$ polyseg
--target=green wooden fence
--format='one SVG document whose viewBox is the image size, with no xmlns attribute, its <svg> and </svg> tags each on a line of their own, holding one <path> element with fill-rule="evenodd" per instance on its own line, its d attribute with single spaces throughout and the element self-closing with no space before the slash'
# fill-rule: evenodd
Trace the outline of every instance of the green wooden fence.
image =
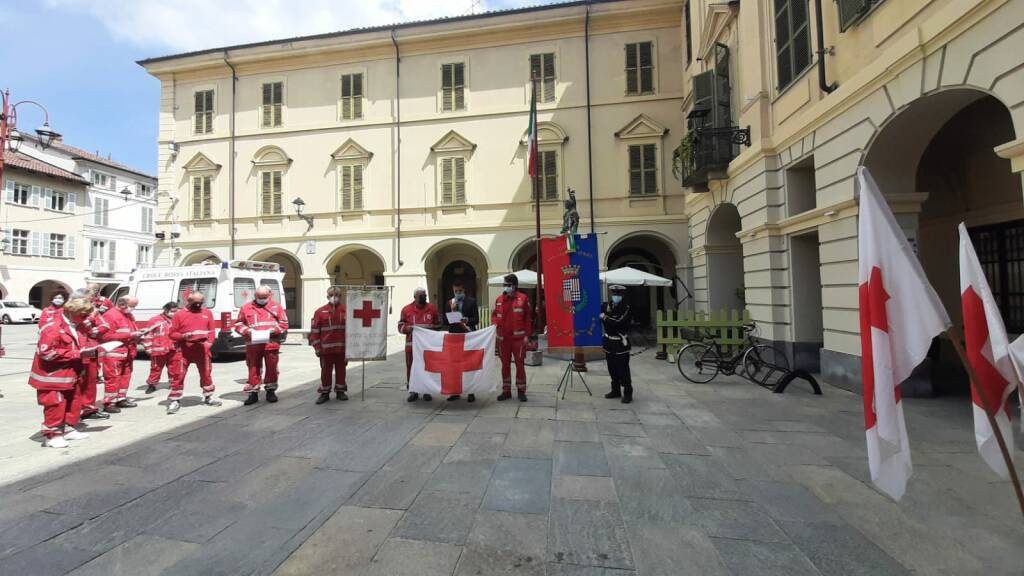
<svg viewBox="0 0 1024 576">
<path fill-rule="evenodd" d="M 483 306 L 478 306 L 479 318 L 479 329 L 483 329 L 491 325 L 491 308 Z"/>
<path fill-rule="evenodd" d="M 722 344 L 728 349 L 744 344 L 744 333 L 742 327 L 751 322 L 749 311 L 730 310 L 712 311 L 710 314 L 691 310 L 658 310 L 656 318 L 657 344 L 669 352 L 668 360 L 673 362 L 678 348 L 693 341 L 699 341 L 707 330 Z"/>
</svg>

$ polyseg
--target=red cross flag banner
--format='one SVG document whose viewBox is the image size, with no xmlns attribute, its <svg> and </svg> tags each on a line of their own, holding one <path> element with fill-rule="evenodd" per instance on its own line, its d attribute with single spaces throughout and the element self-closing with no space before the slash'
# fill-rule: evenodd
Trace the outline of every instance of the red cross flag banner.
<svg viewBox="0 0 1024 576">
<path fill-rule="evenodd" d="M 959 226 L 960 242 L 960 278 L 966 354 L 977 378 L 972 387 L 972 395 L 975 433 L 978 450 L 983 460 L 1003 479 L 1009 479 L 1009 473 L 990 422 L 989 415 L 1001 431 L 1009 453 L 1013 454 L 1013 433 L 1010 418 L 1009 396 L 1020 383 L 1011 358 L 1009 341 L 1002 318 L 965 226 L 962 222 Z M 978 394 L 986 395 L 984 401 Z"/>
<path fill-rule="evenodd" d="M 413 358 L 409 386 L 410 392 L 448 396 L 452 395 L 489 393 L 496 391 L 498 382 L 495 367 L 495 342 L 496 330 L 494 325 L 481 330 L 457 334 L 435 331 L 415 326 L 413 333 Z"/>
<path fill-rule="evenodd" d="M 383 360 L 387 356 L 388 291 L 384 289 L 349 289 L 346 295 L 346 304 L 347 312 L 345 325 L 346 335 L 346 357 L 351 360 Z"/>
<path fill-rule="evenodd" d="M 897 500 L 902 497 L 913 469 L 899 386 L 924 359 L 934 337 L 947 329 L 951 323 L 936 293 L 928 281 L 918 260 L 871 176 L 864 167 L 859 167 L 856 175 L 860 198 L 858 230 L 859 256 L 859 303 L 862 358 L 863 397 L 868 458 L 872 481 L 884 493 Z"/>
</svg>

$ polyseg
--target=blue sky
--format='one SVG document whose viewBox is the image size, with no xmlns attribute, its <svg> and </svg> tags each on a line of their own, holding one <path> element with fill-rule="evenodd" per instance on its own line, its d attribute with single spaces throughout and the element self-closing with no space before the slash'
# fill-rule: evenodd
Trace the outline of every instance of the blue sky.
<svg viewBox="0 0 1024 576">
<path fill-rule="evenodd" d="M 553 3 L 549 0 L 365 0 L 354 2 L 344 0 L 0 0 L 0 25 L 5 32 L 0 48 L 0 88 L 10 88 L 13 101 L 29 99 L 41 102 L 49 110 L 51 127 L 64 135 L 66 143 L 105 155 L 155 175 L 159 84 L 134 62 L 139 59 L 191 50 L 418 19 L 466 14 L 476 5 L 477 11 Z M 19 129 L 29 132 L 43 123 L 42 113 L 31 105 L 19 107 Z"/>
</svg>

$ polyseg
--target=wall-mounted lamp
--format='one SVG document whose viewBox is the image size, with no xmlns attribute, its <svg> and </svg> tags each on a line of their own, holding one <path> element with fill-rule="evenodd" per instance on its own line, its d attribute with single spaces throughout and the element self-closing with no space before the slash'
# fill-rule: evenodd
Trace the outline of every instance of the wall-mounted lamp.
<svg viewBox="0 0 1024 576">
<path fill-rule="evenodd" d="M 312 229 L 314 225 L 314 218 L 303 213 L 304 211 L 305 202 L 299 197 L 296 197 L 292 202 L 295 208 L 296 215 L 300 218 L 306 222 L 308 226 L 308 230 Z"/>
<path fill-rule="evenodd" d="M 132 194 L 131 190 L 127 187 L 126 187 L 122 189 L 120 193 L 124 196 L 125 201 L 127 202 Z"/>
</svg>

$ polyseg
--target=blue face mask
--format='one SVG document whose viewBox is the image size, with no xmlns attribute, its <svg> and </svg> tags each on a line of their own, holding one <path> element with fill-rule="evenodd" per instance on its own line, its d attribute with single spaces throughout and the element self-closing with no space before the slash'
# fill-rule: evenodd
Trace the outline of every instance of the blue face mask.
<svg viewBox="0 0 1024 576">
<path fill-rule="evenodd" d="M 465 294 L 463 293 L 459 293 L 455 294 L 455 300 L 460 301 L 460 302 L 464 300 Z"/>
<path fill-rule="evenodd" d="M 611 300 L 613 304 L 617 304 L 621 303 L 622 299 L 622 295 L 611 295 Z"/>
</svg>

